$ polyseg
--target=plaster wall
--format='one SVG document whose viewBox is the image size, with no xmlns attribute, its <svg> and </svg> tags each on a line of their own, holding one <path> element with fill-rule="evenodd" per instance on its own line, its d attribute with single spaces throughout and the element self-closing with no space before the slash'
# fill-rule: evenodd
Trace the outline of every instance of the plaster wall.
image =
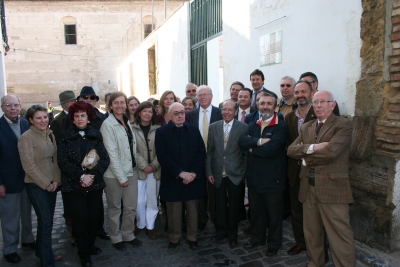
<svg viewBox="0 0 400 267">
<path fill-rule="evenodd" d="M 98 93 L 101 97 L 102 104 L 104 92 L 117 90 L 117 79 L 115 71 L 124 54 L 122 49 L 129 45 L 132 49 L 142 41 L 141 15 L 141 5 L 143 17 L 151 15 L 151 1 L 5 1 L 7 28 L 9 39 L 10 50 L 5 60 L 7 85 L 9 89 L 20 97 L 25 107 L 35 103 L 43 103 L 48 100 L 58 102 L 58 94 L 65 90 L 74 90 L 76 95 L 84 85 L 98 86 Z M 64 25 L 61 20 L 67 16 L 71 16 L 77 19 L 77 45 L 64 45 Z M 164 20 L 164 1 L 155 1 L 154 12 L 157 28 Z M 167 1 L 167 16 L 171 15 L 184 1 Z M 131 40 L 126 39 L 130 36 Z"/>
<path fill-rule="evenodd" d="M 338 103 L 342 114 L 354 115 L 355 105 L 356 83 L 359 79 L 361 70 L 360 50 L 361 46 L 360 31 L 360 21 L 362 10 L 361 1 L 352 1 L 342 0 L 332 1 L 306 0 L 302 1 L 284 0 L 223 0 L 223 29 L 224 94 L 225 98 L 229 98 L 229 85 L 237 79 L 250 88 L 249 75 L 254 69 L 259 68 L 265 73 L 265 87 L 280 95 L 279 86 L 281 77 L 288 75 L 298 79 L 301 73 L 312 70 L 319 78 L 319 89 L 325 89 L 333 92 Z M 259 57 L 260 53 L 259 44 L 259 37 L 282 29 L 282 63 L 268 66 L 260 66 Z"/>
<path fill-rule="evenodd" d="M 222 58 L 222 53 L 220 44 L 222 39 L 222 35 L 218 37 L 213 39 L 207 42 L 207 71 L 208 85 L 213 91 L 213 97 L 212 104 L 217 107 L 221 101 L 222 103 L 223 99 L 223 68 L 220 63 L 220 59 Z"/>
<path fill-rule="evenodd" d="M 168 20 L 142 42 L 117 69 L 118 74 L 120 78 L 119 88 L 128 95 L 132 95 L 130 84 L 131 82 L 129 69 L 129 65 L 133 63 L 133 79 L 134 95 L 141 101 L 147 100 L 150 97 L 160 98 L 163 92 L 170 90 L 174 91 L 178 97 L 182 99 L 185 95 L 185 87 L 189 79 L 189 38 L 188 34 L 189 30 L 189 21 L 188 4 L 186 3 L 181 7 Z M 148 58 L 148 49 L 155 45 L 156 62 L 157 84 L 158 90 L 156 94 L 151 95 L 149 91 Z"/>
</svg>

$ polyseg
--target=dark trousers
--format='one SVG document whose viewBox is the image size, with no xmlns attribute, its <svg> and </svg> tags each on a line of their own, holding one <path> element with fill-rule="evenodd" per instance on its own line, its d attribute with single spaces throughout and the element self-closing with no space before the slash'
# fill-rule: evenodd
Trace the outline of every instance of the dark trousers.
<svg viewBox="0 0 400 267">
<path fill-rule="evenodd" d="M 266 226 L 269 230 L 267 243 L 269 248 L 278 249 L 282 246 L 282 233 L 283 227 L 282 223 L 283 203 L 283 192 L 263 193 L 259 193 L 249 188 L 248 191 L 250 206 L 251 210 L 250 219 L 251 242 L 265 244 L 266 240 Z"/>
<path fill-rule="evenodd" d="M 198 212 L 197 208 L 198 204 L 198 200 L 190 200 L 183 202 L 166 202 L 168 218 L 168 230 L 169 238 L 170 242 L 174 243 L 178 243 L 182 235 L 182 205 L 184 204 L 186 208 L 186 215 L 187 235 L 187 239 L 191 241 L 197 241 L 198 227 L 198 223 L 197 225 L 198 220 L 197 216 Z"/>
<path fill-rule="evenodd" d="M 237 240 L 238 236 L 239 212 L 240 207 L 243 202 L 241 188 L 242 190 L 241 184 L 235 185 L 228 177 L 224 177 L 220 185 L 216 190 L 216 196 L 217 228 L 217 236 L 227 236 L 231 240 Z"/>
<path fill-rule="evenodd" d="M 216 191 L 215 186 L 208 181 L 208 179 L 205 179 L 205 183 L 206 193 L 205 197 L 202 198 L 198 200 L 198 212 L 199 224 L 201 223 L 206 224 L 209 218 L 208 214 L 207 213 L 207 207 L 208 207 L 210 215 L 210 219 L 215 226 L 217 222 L 216 219 Z"/>
<path fill-rule="evenodd" d="M 97 226 L 102 217 L 104 219 L 102 197 L 103 189 L 98 190 L 86 193 L 76 192 L 64 193 L 64 197 L 67 204 L 71 208 L 70 213 L 72 220 L 72 225 L 76 235 L 75 235 L 78 251 L 79 258 L 86 258 L 90 257 L 92 248 L 94 244 L 97 232 Z"/>
<path fill-rule="evenodd" d="M 292 220 L 292 225 L 294 237 L 297 244 L 303 248 L 306 249 L 306 247 L 303 228 L 303 207 L 302 203 L 298 200 L 299 191 L 300 187 L 300 181 L 299 174 L 301 169 L 299 166 L 296 177 L 294 185 L 292 186 L 289 185 L 290 199 L 291 204 Z"/>
<path fill-rule="evenodd" d="M 53 219 L 55 208 L 56 202 L 57 192 L 49 192 L 41 188 L 33 183 L 26 183 L 25 186 L 29 198 L 37 216 L 37 226 L 36 249 L 36 256 L 40 258 L 41 267 L 46 267 L 55 266 L 54 257 L 52 247 L 52 236 Z"/>
</svg>

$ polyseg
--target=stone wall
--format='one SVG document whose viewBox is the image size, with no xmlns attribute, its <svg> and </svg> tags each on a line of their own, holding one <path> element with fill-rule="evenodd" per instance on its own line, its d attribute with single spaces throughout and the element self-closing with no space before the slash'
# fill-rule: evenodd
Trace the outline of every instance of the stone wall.
<svg viewBox="0 0 400 267">
<path fill-rule="evenodd" d="M 117 90 L 117 75 L 116 70 L 121 58 L 121 49 L 128 43 L 121 37 L 128 36 L 129 45 L 138 46 L 143 39 L 141 19 L 141 9 L 143 18 L 152 14 L 151 1 L 16 1 L 9 1 L 5 0 L 7 28 L 10 48 L 5 60 L 8 92 L 17 94 L 21 98 L 24 108 L 38 102 L 43 104 L 48 100 L 58 103 L 58 94 L 65 90 L 72 90 L 78 95 L 83 85 L 92 85 L 101 97 L 101 103 L 105 92 Z M 77 45 L 64 45 L 64 24 L 60 21 L 67 16 L 71 16 L 76 19 Z M 155 1 L 154 12 L 155 27 L 160 26 L 164 21 L 164 1 Z M 176 1 L 167 1 L 166 15 L 169 16 L 186 1 Z"/>
</svg>

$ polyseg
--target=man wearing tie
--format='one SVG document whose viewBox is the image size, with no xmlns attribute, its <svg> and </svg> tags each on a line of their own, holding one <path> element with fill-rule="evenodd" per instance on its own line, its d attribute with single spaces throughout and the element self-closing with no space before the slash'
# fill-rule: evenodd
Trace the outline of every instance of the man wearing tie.
<svg viewBox="0 0 400 267">
<path fill-rule="evenodd" d="M 242 122 L 245 122 L 246 115 L 257 111 L 258 110 L 250 106 L 251 105 L 252 95 L 252 90 L 248 88 L 243 88 L 239 90 L 238 99 L 238 105 L 239 107 L 238 112 L 234 118 Z"/>
<path fill-rule="evenodd" d="M 266 90 L 266 91 L 277 99 L 278 98 L 276 94 L 273 92 L 268 90 L 263 86 L 264 84 L 264 79 L 265 81 L 264 75 L 262 71 L 258 69 L 255 69 L 250 75 L 250 79 L 253 89 L 253 95 L 251 105 L 252 107 L 257 108 L 256 103 L 256 96 L 258 92 L 262 90 Z"/>
<path fill-rule="evenodd" d="M 207 148 L 207 146 L 209 127 L 210 124 L 222 119 L 221 113 L 220 109 L 211 105 L 212 100 L 213 96 L 212 93 L 212 89 L 206 85 L 202 85 L 197 88 L 197 95 L 199 106 L 200 107 L 193 110 L 188 113 L 190 123 L 198 127 L 202 136 L 204 142 Z M 203 230 L 209 218 L 206 210 L 207 206 L 207 199 L 210 214 L 210 218 L 214 225 L 216 225 L 216 217 L 215 194 L 215 186 L 208 181 L 206 185 L 207 191 L 206 197 L 199 200 L 199 229 Z"/>
<path fill-rule="evenodd" d="M 332 114 L 336 104 L 332 93 L 322 90 L 315 93 L 313 99 L 313 108 L 317 118 L 302 125 L 298 138 L 288 147 L 288 157 L 303 161 L 300 176 L 300 182 L 299 201 L 303 203 L 303 221 L 304 233 L 308 255 L 310 259 L 309 267 L 324 266 L 324 227 L 330 242 L 334 266 L 356 266 L 354 236 L 352 228 L 350 224 L 349 205 L 353 200 L 348 171 L 349 167 L 349 158 L 352 130 L 352 124 L 348 119 Z"/>
<path fill-rule="evenodd" d="M 247 125 L 234 119 L 234 117 L 237 113 L 238 109 L 237 104 L 231 100 L 227 100 L 223 102 L 222 114 L 223 120 L 210 124 L 207 148 L 206 175 L 210 183 L 216 186 L 217 234 L 211 238 L 214 241 L 220 241 L 228 237 L 229 239 L 229 247 L 235 247 L 239 244 L 237 240 L 238 236 L 239 213 L 240 209 L 243 205 L 242 189 L 243 179 L 246 167 L 246 154 L 242 152 L 239 146 L 238 141 L 241 135 L 245 133 L 247 129 Z"/>
</svg>

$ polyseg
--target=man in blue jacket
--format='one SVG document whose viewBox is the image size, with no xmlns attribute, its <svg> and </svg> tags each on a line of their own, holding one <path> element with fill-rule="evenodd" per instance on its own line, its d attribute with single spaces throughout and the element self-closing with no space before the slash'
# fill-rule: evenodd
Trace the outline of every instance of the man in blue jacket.
<svg viewBox="0 0 400 267">
<path fill-rule="evenodd" d="M 20 158 L 17 145 L 19 137 L 28 129 L 27 121 L 19 116 L 21 106 L 19 98 L 13 95 L 5 95 L 1 100 L 1 108 L 4 114 L 0 119 L 0 218 L 3 237 L 3 255 L 7 262 L 14 263 L 20 262 L 21 258 L 17 253 L 20 231 L 20 216 L 21 196 L 24 186 L 24 178 L 25 174 L 21 164 Z"/>
<path fill-rule="evenodd" d="M 248 151 L 246 174 L 250 207 L 251 211 L 250 216 L 250 228 L 251 238 L 249 242 L 244 245 L 244 248 L 252 248 L 266 243 L 266 226 L 269 229 L 266 256 L 272 256 L 276 255 L 282 244 L 282 228 L 283 194 L 285 189 L 286 171 L 286 152 L 285 148 L 288 131 L 288 125 L 282 120 L 278 119 L 278 114 L 274 113 L 277 103 L 277 99 L 271 95 L 263 95 L 259 101 L 259 109 L 261 116 L 259 120 L 251 122 L 246 133 L 242 135 L 239 141 L 239 145 L 243 151 Z"/>
<path fill-rule="evenodd" d="M 174 102 L 169 108 L 170 122 L 156 130 L 155 145 L 157 158 L 161 166 L 162 171 L 161 175 L 160 198 L 166 202 L 167 208 L 169 243 L 168 248 L 173 249 L 178 245 L 182 232 L 182 202 L 184 202 L 186 207 L 187 217 L 186 221 L 187 227 L 187 242 L 191 248 L 198 248 L 197 237 L 198 230 L 197 213 L 198 198 L 199 199 L 205 196 L 204 185 L 204 174 L 206 155 L 205 144 L 198 128 L 185 122 L 185 111 L 183 105 L 178 102 Z"/>
</svg>

